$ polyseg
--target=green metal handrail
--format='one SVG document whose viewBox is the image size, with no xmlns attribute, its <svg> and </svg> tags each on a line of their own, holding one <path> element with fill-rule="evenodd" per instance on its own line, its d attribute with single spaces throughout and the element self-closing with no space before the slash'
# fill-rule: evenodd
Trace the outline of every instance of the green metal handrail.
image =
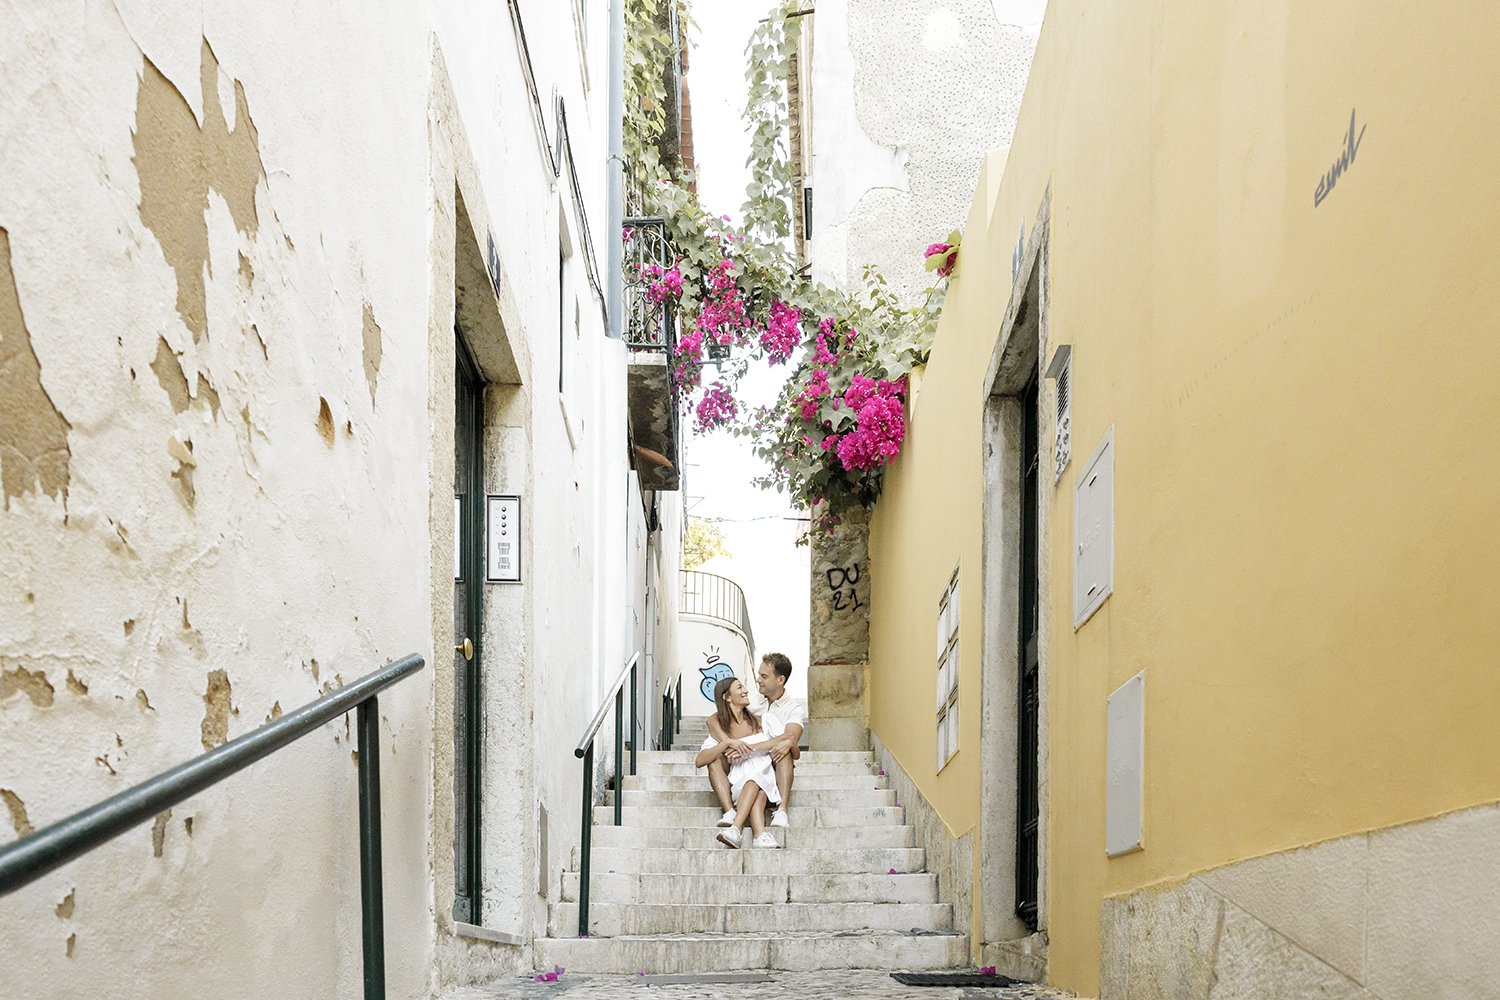
<svg viewBox="0 0 1500 1000">
<path fill-rule="evenodd" d="M 636 775 L 638 736 L 637 672 L 641 653 L 636 651 L 611 687 L 575 750 L 575 756 L 583 760 L 579 906 L 579 936 L 586 937 L 588 933 L 588 920 L 592 822 L 594 742 L 607 714 L 613 697 L 615 725 L 614 826 L 621 826 L 622 809 L 624 738 L 623 714 L 624 682 L 629 681 L 631 717 L 630 775 Z"/>
<path fill-rule="evenodd" d="M 383 889 L 381 865 L 378 693 L 424 667 L 423 657 L 413 654 L 369 674 L 259 728 L 46 827 L 0 849 L 0 898 L 26 885 L 279 750 L 352 709 L 357 710 L 358 770 L 364 996 L 367 1000 L 383 1000 L 385 993 L 383 923 Z"/>
</svg>

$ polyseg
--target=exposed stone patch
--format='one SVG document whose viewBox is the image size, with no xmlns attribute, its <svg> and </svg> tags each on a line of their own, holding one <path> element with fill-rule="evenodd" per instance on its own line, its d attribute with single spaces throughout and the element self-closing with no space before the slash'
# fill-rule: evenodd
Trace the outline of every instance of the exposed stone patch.
<svg viewBox="0 0 1500 1000">
<path fill-rule="evenodd" d="M 166 394 L 175 412 L 180 414 L 187 410 L 191 401 L 189 385 L 176 354 L 164 338 L 159 337 L 157 353 L 150 366 Z"/>
<path fill-rule="evenodd" d="M 30 671 L 18 665 L 11 670 L 0 672 L 0 702 L 7 700 L 13 693 L 20 692 L 26 694 L 37 708 L 51 707 L 54 702 L 55 691 L 42 670 Z"/>
<path fill-rule="evenodd" d="M 383 352 L 382 330 L 375 318 L 372 307 L 367 301 L 363 309 L 363 356 L 365 372 L 374 408 L 379 370 Z"/>
<path fill-rule="evenodd" d="M 212 383 L 200 372 L 197 377 L 197 398 L 201 401 L 206 402 L 209 406 L 213 416 L 217 419 L 221 404 L 220 397 Z"/>
<path fill-rule="evenodd" d="M 264 337 L 260 332 L 257 325 L 252 323 L 249 329 L 255 336 L 263 355 L 263 360 L 268 361 L 269 359 L 267 342 Z"/>
<path fill-rule="evenodd" d="M 193 833 L 194 817 L 190 816 L 183 819 L 185 831 L 188 837 L 191 837 Z"/>
<path fill-rule="evenodd" d="M 135 696 L 138 705 L 142 711 L 154 711 L 153 707 L 150 703 L 146 692 L 142 689 L 138 689 Z"/>
<path fill-rule="evenodd" d="M 70 476 L 71 453 L 68 438 L 70 427 L 41 383 L 41 371 L 23 315 L 13 271 L 8 231 L 0 226 L 0 486 L 6 511 L 11 499 L 31 489 L 66 502 Z"/>
<path fill-rule="evenodd" d="M 226 672 L 221 669 L 210 672 L 207 677 L 207 688 L 204 695 L 205 715 L 201 725 L 201 743 L 207 751 L 226 742 L 230 712 L 231 685 Z"/>
<path fill-rule="evenodd" d="M 272 707 L 266 718 L 266 722 L 272 721 L 282 716 L 283 711 L 278 700 L 274 702 Z"/>
<path fill-rule="evenodd" d="M 335 436 L 334 424 L 330 406 L 325 397 L 320 397 L 320 405 L 317 423 L 318 429 L 326 444 L 331 448 L 334 444 Z"/>
<path fill-rule="evenodd" d="M 136 623 L 134 619 L 127 619 L 122 622 L 122 624 L 124 635 L 128 637 L 133 633 Z"/>
<path fill-rule="evenodd" d="M 10 789 L 0 788 L 0 799 L 3 799 L 10 814 L 12 825 L 18 839 L 28 836 L 34 832 L 34 828 L 28 816 L 24 801 Z"/>
<path fill-rule="evenodd" d="M 66 957 L 71 958 L 74 956 L 77 936 L 76 932 L 68 936 L 66 943 Z"/>
<path fill-rule="evenodd" d="M 197 341 L 207 332 L 205 273 L 210 267 L 206 213 L 209 189 L 219 192 L 227 204 L 237 229 L 248 236 L 257 232 L 256 189 L 263 172 L 256 131 L 241 82 L 235 80 L 235 127 L 229 130 L 218 96 L 219 62 L 205 38 L 201 50 L 201 77 L 204 111 L 201 129 L 186 99 L 149 59 L 143 58 L 143 70 L 138 90 L 133 158 L 140 180 L 142 221 L 154 233 L 177 280 L 177 311 Z"/>
<path fill-rule="evenodd" d="M 152 839 L 153 857 L 160 858 L 163 854 L 164 842 L 167 824 L 171 817 L 171 810 L 167 809 L 156 816 L 152 829 Z"/>
<path fill-rule="evenodd" d="M 66 685 L 69 692 L 76 696 L 83 696 L 88 694 L 89 689 L 87 684 L 75 676 L 71 668 L 67 671 Z"/>
<path fill-rule="evenodd" d="M 242 252 L 238 253 L 239 273 L 245 280 L 247 286 L 252 285 L 254 278 L 254 272 L 253 267 L 248 257 Z"/>
<path fill-rule="evenodd" d="M 191 511 L 195 508 L 196 494 L 193 478 L 193 473 L 196 466 L 196 459 L 193 454 L 193 445 L 191 439 L 179 440 L 175 437 L 169 437 L 167 447 L 168 452 L 177 462 L 177 468 L 170 474 L 178 487 L 180 496 L 188 510 Z"/>
<path fill-rule="evenodd" d="M 59 903 L 55 909 L 56 916 L 62 919 L 70 919 L 73 915 L 75 907 L 75 902 L 76 888 L 71 890 L 64 900 Z"/>
</svg>

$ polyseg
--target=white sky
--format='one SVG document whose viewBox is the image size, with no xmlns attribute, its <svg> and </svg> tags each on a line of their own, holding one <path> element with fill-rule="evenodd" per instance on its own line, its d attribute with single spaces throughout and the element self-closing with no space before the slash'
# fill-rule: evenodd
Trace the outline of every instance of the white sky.
<svg viewBox="0 0 1500 1000">
<path fill-rule="evenodd" d="M 705 436 L 695 435 L 690 416 L 684 420 L 687 506 L 693 516 L 723 518 L 731 558 L 715 560 L 703 569 L 732 578 L 745 590 L 759 652 L 782 651 L 793 660 L 792 691 L 800 697 L 806 697 L 809 550 L 793 545 L 799 525 L 785 495 L 758 489 L 749 480 L 765 471 L 746 441 L 721 432 Z M 768 0 L 733 3 L 716 2 L 697 5 L 687 79 L 690 90 L 701 203 L 711 214 L 727 214 L 738 223 L 748 174 L 744 165 L 749 145 L 743 122 L 745 45 L 760 19 L 774 7 Z M 753 406 L 772 402 L 779 391 L 787 370 L 758 366 L 741 385 L 740 400 Z M 704 379 L 711 382 L 715 372 L 709 367 Z"/>
</svg>

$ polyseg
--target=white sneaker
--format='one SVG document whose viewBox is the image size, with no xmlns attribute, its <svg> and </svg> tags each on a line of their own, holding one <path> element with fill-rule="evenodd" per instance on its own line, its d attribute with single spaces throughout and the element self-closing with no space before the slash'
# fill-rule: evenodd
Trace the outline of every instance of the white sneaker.
<svg viewBox="0 0 1500 1000">
<path fill-rule="evenodd" d="M 785 828 L 789 827 L 788 808 L 779 808 L 772 816 L 768 824 L 770 827 Z"/>
<path fill-rule="evenodd" d="M 717 826 L 722 827 L 727 827 L 732 826 L 736 813 L 732 810 L 726 810 L 717 822 Z"/>
<path fill-rule="evenodd" d="M 752 845 L 757 848 L 764 848 L 779 849 L 781 846 L 773 835 L 768 830 L 755 837 Z"/>
<path fill-rule="evenodd" d="M 716 839 L 721 843 L 730 848 L 737 849 L 742 846 L 742 832 L 732 827 L 730 827 L 719 832 Z"/>
</svg>

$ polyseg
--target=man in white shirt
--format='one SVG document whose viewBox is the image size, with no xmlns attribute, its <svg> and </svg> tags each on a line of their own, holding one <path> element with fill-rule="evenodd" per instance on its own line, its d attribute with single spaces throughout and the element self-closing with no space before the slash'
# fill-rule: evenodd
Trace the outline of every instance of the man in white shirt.
<svg viewBox="0 0 1500 1000">
<path fill-rule="evenodd" d="M 800 757 L 799 743 L 806 724 L 806 707 L 804 702 L 787 694 L 786 685 L 792 670 L 791 662 L 784 654 L 772 652 L 762 656 L 755 681 L 761 698 L 749 707 L 758 715 L 775 717 L 782 725 L 782 735 L 752 748 L 743 744 L 731 747 L 726 755 L 732 762 L 751 753 L 770 753 L 782 802 L 770 821 L 770 827 L 789 827 L 789 807 L 796 760 Z M 726 769 L 720 758 L 707 766 L 711 785 L 725 811 L 718 826 L 733 825 L 734 815 Z M 714 714 L 707 719 L 710 735 L 717 740 L 725 739 Z"/>
</svg>

